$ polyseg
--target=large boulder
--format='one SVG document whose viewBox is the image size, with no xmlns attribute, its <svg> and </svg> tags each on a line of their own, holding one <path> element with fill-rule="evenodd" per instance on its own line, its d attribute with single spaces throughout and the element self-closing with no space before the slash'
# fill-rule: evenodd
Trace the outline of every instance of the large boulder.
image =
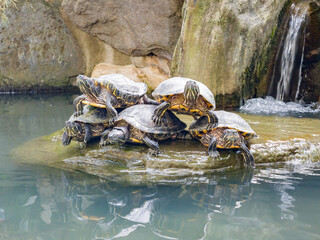
<svg viewBox="0 0 320 240">
<path fill-rule="evenodd" d="M 238 105 L 242 97 L 253 97 L 256 93 L 255 85 L 251 82 L 252 78 L 250 72 L 263 69 L 265 64 L 260 61 L 266 61 L 264 54 L 266 53 L 278 24 L 278 16 L 287 1 L 285 0 L 274 1 L 268 0 L 263 1 L 257 0 L 247 0 L 233 1 L 229 0 L 217 1 L 204 0 L 198 1 L 190 0 L 186 0 L 183 9 L 183 20 L 181 33 L 175 50 L 172 64 L 171 75 L 189 77 L 201 81 L 209 87 L 217 97 L 217 104 L 223 107 Z"/>
<path fill-rule="evenodd" d="M 48 90 L 52 88 L 63 88 L 69 85 L 70 78 L 75 75 L 84 70 L 84 66 L 80 50 L 65 24 L 61 18 L 59 13 L 57 1 L 46 2 L 38 0 L 29 0 L 27 1 L 19 1 L 16 8 L 13 7 L 7 10 L 6 14 L 8 21 L 0 26 L 0 91 L 9 91 Z"/>
<path fill-rule="evenodd" d="M 170 59 L 181 28 L 180 12 L 183 0 L 163 0 L 159 1 L 155 0 L 136 0 L 132 1 L 100 0 L 95 1 L 83 0 L 62 0 L 63 11 L 76 26 L 93 36 L 107 43 L 114 48 L 128 55 L 139 56 L 145 56 L 152 53 L 156 55 Z"/>
<path fill-rule="evenodd" d="M 96 78 L 102 75 L 117 73 L 117 74 L 121 74 L 136 82 L 145 82 L 151 90 L 155 89 L 161 82 L 168 79 L 169 75 L 160 67 L 156 65 L 151 65 L 143 67 L 137 67 L 133 65 L 128 65 L 122 66 L 104 63 L 99 63 L 101 64 L 96 65 L 93 70 L 91 76 Z"/>
</svg>

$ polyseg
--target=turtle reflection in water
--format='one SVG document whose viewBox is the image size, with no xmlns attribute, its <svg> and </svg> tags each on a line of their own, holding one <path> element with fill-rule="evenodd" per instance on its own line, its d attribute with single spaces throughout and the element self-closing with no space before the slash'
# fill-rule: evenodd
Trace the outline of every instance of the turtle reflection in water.
<svg viewBox="0 0 320 240">
<path fill-rule="evenodd" d="M 105 131 L 106 127 L 110 127 L 109 122 L 110 117 L 108 115 L 106 110 L 101 108 L 95 108 L 87 105 L 84 109 L 84 113 L 80 116 L 76 116 L 76 114 L 73 114 L 66 123 L 65 131 L 62 137 L 62 143 L 66 146 L 70 144 L 71 140 L 75 140 L 81 142 L 85 144 L 93 138 L 98 137 Z"/>
<path fill-rule="evenodd" d="M 142 82 L 135 82 L 124 76 L 120 74 L 111 74 L 107 75 L 103 75 L 97 78 L 90 78 L 80 74 L 77 78 L 77 85 L 83 94 L 75 99 L 73 103 L 75 110 L 75 115 L 78 116 L 82 114 L 83 106 L 82 104 L 88 104 L 93 106 L 102 108 L 106 108 L 107 112 L 110 117 L 110 125 L 114 121 L 117 115 L 115 108 L 125 108 L 137 104 L 157 104 L 156 100 L 149 99 L 146 94 L 147 90 L 147 85 Z"/>
<path fill-rule="evenodd" d="M 100 184 L 94 179 L 87 179 L 87 177 L 85 182 L 83 178 L 79 179 L 75 176 L 77 175 L 67 172 L 63 172 L 62 177 L 65 189 L 65 198 L 71 202 L 71 207 L 72 211 L 76 218 L 83 221 L 101 221 L 105 219 L 108 212 L 108 208 L 106 208 L 106 202 L 105 195 L 99 188 Z M 93 184 L 85 183 L 91 180 Z M 101 211 L 102 208 L 105 211 Z M 90 203 L 88 206 L 88 201 Z"/>
<path fill-rule="evenodd" d="M 102 135 L 100 145 L 105 145 L 108 143 L 112 143 L 123 144 L 127 142 L 145 144 L 151 148 L 150 153 L 154 155 L 157 155 L 159 151 L 158 141 L 169 139 L 190 139 L 191 137 L 188 132 L 184 130 L 186 128 L 186 124 L 181 121 L 170 111 L 166 111 L 163 116 L 163 120 L 159 126 L 152 121 L 153 112 L 156 107 L 155 105 L 146 105 L 136 105 L 123 110 L 118 116 L 115 122 L 113 129 L 107 129 Z"/>
<path fill-rule="evenodd" d="M 217 127 L 209 129 L 207 128 L 208 122 L 206 118 L 202 117 L 195 121 L 190 124 L 189 130 L 192 136 L 200 140 L 202 144 L 208 147 L 209 156 L 215 157 L 219 157 L 219 152 L 218 154 L 217 148 L 222 149 L 234 149 L 239 150 L 243 157 L 244 161 L 247 166 L 254 166 L 254 159 L 252 155 L 247 146 L 250 139 L 256 136 L 255 132 L 252 129 L 248 123 L 240 116 L 234 113 L 223 111 L 215 111 L 216 114 L 219 120 L 219 123 Z"/>
<path fill-rule="evenodd" d="M 165 112 L 168 109 L 176 111 L 180 113 L 192 115 L 195 119 L 197 115 L 198 116 L 206 116 L 208 120 L 207 128 L 211 128 L 215 127 L 218 123 L 218 119 L 213 111 L 215 108 L 215 101 L 214 96 L 210 90 L 206 86 L 200 82 L 188 78 L 178 77 L 174 77 L 160 83 L 157 87 L 152 94 L 156 101 L 161 104 L 154 110 L 153 120 L 159 125 Z"/>
</svg>

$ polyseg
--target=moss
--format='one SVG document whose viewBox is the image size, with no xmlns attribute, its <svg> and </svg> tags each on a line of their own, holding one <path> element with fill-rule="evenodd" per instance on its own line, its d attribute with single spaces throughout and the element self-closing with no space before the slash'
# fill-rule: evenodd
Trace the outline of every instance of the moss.
<svg viewBox="0 0 320 240">
<path fill-rule="evenodd" d="M 288 8 L 292 2 L 292 0 L 288 0 L 285 4 L 278 16 L 277 24 L 274 26 L 271 34 L 265 45 L 265 48 L 260 52 L 256 52 L 253 56 L 250 64 L 245 70 L 242 74 L 241 79 L 241 101 L 253 97 L 264 96 L 268 94 L 268 84 L 262 81 L 268 74 L 270 64 L 273 58 L 276 47 L 281 33 L 280 28 L 281 24 L 283 21 L 286 12 Z"/>
<path fill-rule="evenodd" d="M 236 110 L 240 105 L 239 98 L 240 100 L 240 94 L 236 92 L 237 93 L 229 94 L 220 94 L 215 96 L 216 104 L 216 109 L 221 110 L 221 109 L 228 110 Z"/>
</svg>

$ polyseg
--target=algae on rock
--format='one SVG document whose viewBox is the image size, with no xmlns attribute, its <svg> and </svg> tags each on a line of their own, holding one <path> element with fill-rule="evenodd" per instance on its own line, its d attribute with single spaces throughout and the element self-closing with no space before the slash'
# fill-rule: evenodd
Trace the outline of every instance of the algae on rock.
<svg viewBox="0 0 320 240">
<path fill-rule="evenodd" d="M 175 49 L 171 71 L 172 76 L 182 76 L 196 79 L 206 84 L 221 101 L 223 107 L 233 107 L 238 106 L 245 92 L 246 97 L 252 97 L 256 92 L 254 84 L 243 90 L 245 86 L 251 83 L 247 81 L 243 81 L 243 74 L 247 71 L 256 71 L 255 68 L 264 68 L 264 64 L 257 65 L 261 57 L 263 58 L 271 42 L 270 36 L 274 35 L 278 22 L 278 17 L 287 0 L 271 1 L 251 1 L 247 0 L 237 1 L 223 0 L 225 1 L 211 1 L 207 0 L 199 1 L 186 0 L 184 4 L 183 11 L 183 21 L 181 33 Z M 250 87 L 250 91 L 246 90 Z"/>
</svg>

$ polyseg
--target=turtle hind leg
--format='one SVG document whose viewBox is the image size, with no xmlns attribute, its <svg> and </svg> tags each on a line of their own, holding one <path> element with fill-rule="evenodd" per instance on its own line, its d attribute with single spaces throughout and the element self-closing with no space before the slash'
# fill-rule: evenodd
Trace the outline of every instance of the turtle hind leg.
<svg viewBox="0 0 320 240">
<path fill-rule="evenodd" d="M 65 146 L 69 145 L 72 139 L 72 137 L 71 137 L 66 133 L 68 132 L 64 132 L 61 141 L 62 139 L 62 144 Z"/>
<path fill-rule="evenodd" d="M 169 102 L 166 101 L 162 103 L 155 108 L 154 113 L 152 117 L 153 122 L 154 121 L 156 125 L 160 125 L 161 123 L 161 119 L 164 114 L 166 111 L 171 105 Z"/>
<path fill-rule="evenodd" d="M 216 115 L 215 115 L 213 110 L 209 110 L 205 115 L 207 116 L 208 120 L 207 130 L 208 129 L 212 129 L 216 127 L 217 127 L 218 123 L 218 119 Z"/>
<path fill-rule="evenodd" d="M 142 139 L 145 144 L 150 147 L 149 152 L 151 155 L 156 156 L 159 154 L 159 146 L 158 142 L 155 141 L 146 136 L 144 136 L 143 139 Z"/>
<path fill-rule="evenodd" d="M 215 158 L 219 158 L 219 152 L 217 150 L 217 141 L 215 137 L 213 135 L 212 138 L 210 141 L 208 148 L 208 153 L 210 157 Z"/>
<path fill-rule="evenodd" d="M 104 95 L 102 100 L 105 104 L 107 112 L 109 119 L 108 123 L 109 125 L 113 125 L 114 121 L 118 114 L 116 110 L 113 106 L 112 102 L 117 102 L 116 98 L 110 93 L 108 92 L 107 91 Z"/>
<path fill-rule="evenodd" d="M 244 143 L 242 143 L 239 149 L 240 152 L 244 159 L 244 161 L 247 167 L 254 167 L 255 165 L 253 156 L 247 147 Z"/>
<path fill-rule="evenodd" d="M 147 97 L 146 93 L 142 98 L 142 104 L 148 104 L 159 105 L 159 104 L 156 100 L 150 99 L 152 98 Z"/>
<path fill-rule="evenodd" d="M 75 99 L 73 102 L 74 109 L 75 115 L 76 116 L 78 116 L 82 114 L 83 112 L 83 103 L 82 105 L 83 99 L 84 101 L 86 97 L 85 94 L 83 94 L 81 95 L 76 98 Z"/>
</svg>

